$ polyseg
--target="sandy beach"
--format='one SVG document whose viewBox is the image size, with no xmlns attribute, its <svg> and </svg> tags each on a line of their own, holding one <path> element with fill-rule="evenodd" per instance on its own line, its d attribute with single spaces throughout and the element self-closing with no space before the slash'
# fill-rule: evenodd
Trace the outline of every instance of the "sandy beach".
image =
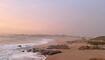
<svg viewBox="0 0 105 60">
<path fill-rule="evenodd" d="M 57 54 L 53 55 L 49 55 L 47 58 L 47 60 L 89 60 L 91 58 L 104 58 L 105 60 L 104 56 L 105 56 L 104 52 L 105 54 L 105 50 L 81 50 L 77 49 L 80 48 L 82 46 L 86 46 L 87 44 L 87 43 L 83 41 L 79 39 L 64 38 L 59 38 L 46 44 L 38 45 L 37 48 L 44 48 L 45 49 L 49 47 L 47 46 L 54 45 L 61 45 L 65 44 L 71 48 L 69 49 L 56 49 L 62 51 L 62 53 Z M 3 45 L 8 44 L 6 45 L 13 44 L 24 44 L 31 43 L 34 41 L 26 40 L 28 41 L 24 41 L 20 40 L 22 41 L 19 40 L 15 41 L 10 41 L 12 42 L 8 41 L 5 40 L 5 41 L 0 40 L 0 45 Z M 71 43 L 67 43 L 67 41 L 72 41 L 75 40 L 75 42 Z M 80 42 L 78 41 L 80 40 Z M 35 45 L 34 47 L 36 47 Z"/>
<path fill-rule="evenodd" d="M 56 44 L 60 45 L 65 44 L 69 46 L 71 48 L 69 49 L 57 49 L 60 50 L 64 53 L 62 53 L 50 56 L 48 56 L 47 60 L 90 60 L 92 58 L 99 58 L 99 60 L 102 59 L 100 60 L 105 60 L 105 53 L 104 55 L 105 51 L 105 50 L 80 50 L 78 49 L 82 46 L 84 46 L 88 45 L 84 40 L 80 40 L 80 42 L 78 38 L 74 43 L 69 44 L 66 42 L 71 40 L 68 39 L 60 39 L 55 41 L 57 42 L 52 44 L 49 43 L 49 45 L 58 45 Z"/>
<path fill-rule="evenodd" d="M 72 48 L 69 50 L 61 50 L 63 53 L 51 56 L 49 56 L 47 60 L 89 60 L 91 58 L 104 58 L 105 54 L 104 55 L 105 51 L 105 50 L 81 50 L 81 51 L 77 49 L 81 46 L 82 46 L 82 44 L 80 45 L 81 44 L 77 45 L 79 44 L 75 44 L 70 46 Z"/>
</svg>

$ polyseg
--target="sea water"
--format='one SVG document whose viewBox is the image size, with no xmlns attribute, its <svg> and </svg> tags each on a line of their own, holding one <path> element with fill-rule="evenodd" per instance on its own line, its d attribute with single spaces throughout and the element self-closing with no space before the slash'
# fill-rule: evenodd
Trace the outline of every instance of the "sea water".
<svg viewBox="0 0 105 60">
<path fill-rule="evenodd" d="M 23 52 L 19 51 L 22 49 L 17 46 L 20 45 L 23 47 L 21 48 L 28 49 L 26 48 L 31 48 L 36 45 L 40 45 L 47 44 L 49 42 L 53 41 L 53 39 L 42 38 L 39 40 L 33 40 L 33 42 L 31 43 L 15 44 L 11 44 L 7 45 L 9 44 L 0 45 L 0 60 L 44 60 L 47 58 L 45 56 L 38 53 L 34 53 L 30 52 L 32 53 L 27 52 Z M 24 41 L 26 41 L 25 39 Z M 9 39 L 10 39 L 10 38 L 9 37 Z M 29 39 L 29 38 L 28 37 L 28 39 Z M 31 39 L 32 39 L 32 38 L 31 37 Z"/>
</svg>

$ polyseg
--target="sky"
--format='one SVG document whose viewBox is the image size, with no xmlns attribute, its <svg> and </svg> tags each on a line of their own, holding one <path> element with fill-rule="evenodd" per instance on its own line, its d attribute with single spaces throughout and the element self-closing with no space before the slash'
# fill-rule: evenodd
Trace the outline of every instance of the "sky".
<svg viewBox="0 0 105 60">
<path fill-rule="evenodd" d="M 93 35 L 91 36 L 98 35 L 105 35 L 105 4 L 105 0 L 0 0 L 0 34 L 6 33 L 13 34 L 17 33 L 22 34 L 62 34 L 79 35 L 87 35 L 85 36 Z"/>
</svg>

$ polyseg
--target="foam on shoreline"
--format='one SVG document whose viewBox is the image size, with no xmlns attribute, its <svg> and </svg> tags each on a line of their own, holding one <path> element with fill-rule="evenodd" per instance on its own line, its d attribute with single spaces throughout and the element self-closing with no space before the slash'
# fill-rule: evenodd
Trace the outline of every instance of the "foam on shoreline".
<svg viewBox="0 0 105 60">
<path fill-rule="evenodd" d="M 17 49 L 19 48 L 18 45 L 20 45 L 24 48 L 33 48 L 31 47 L 36 46 L 46 44 L 54 40 L 52 39 L 43 39 L 32 43 L 18 44 L 13 44 L 7 45 L 9 44 L 1 45 L 0 46 L 0 60 L 8 60 L 8 59 L 11 60 L 22 60 L 20 59 L 25 60 L 26 60 L 26 57 L 27 58 L 27 59 L 28 60 L 29 59 L 30 60 L 32 59 L 34 60 L 38 59 L 36 60 L 45 60 L 45 58 L 43 59 L 41 58 L 46 57 L 42 55 L 38 55 L 35 53 L 29 53 L 27 52 L 23 53 L 18 51 Z M 17 54 L 19 55 L 16 55 Z M 31 56 L 29 56 L 29 55 L 30 55 Z M 42 56 L 44 57 L 41 57 Z M 27 57 L 30 57 L 28 58 Z M 33 57 L 34 57 L 35 58 L 33 58 Z M 9 59 L 9 58 L 10 58 L 11 59 Z M 12 59 L 12 58 L 13 58 L 14 59 Z"/>
<path fill-rule="evenodd" d="M 13 55 L 8 59 L 11 60 L 45 60 L 47 58 L 43 55 L 41 55 L 37 53 L 35 53 L 29 52 L 31 53 L 24 52 L 26 53 L 21 53 Z"/>
</svg>

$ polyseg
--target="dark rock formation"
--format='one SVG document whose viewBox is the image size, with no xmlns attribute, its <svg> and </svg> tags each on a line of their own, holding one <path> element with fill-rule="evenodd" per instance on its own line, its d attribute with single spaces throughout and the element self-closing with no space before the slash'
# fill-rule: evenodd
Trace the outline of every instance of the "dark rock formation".
<svg viewBox="0 0 105 60">
<path fill-rule="evenodd" d="M 70 49 L 68 45 L 64 44 L 65 45 L 52 45 L 48 46 L 47 50 L 48 49 Z"/>
<path fill-rule="evenodd" d="M 62 51 L 58 50 L 44 49 L 34 48 L 30 49 L 28 49 L 27 52 L 33 52 L 34 53 L 39 52 L 43 55 L 54 55 L 60 53 L 62 53 Z"/>
<path fill-rule="evenodd" d="M 82 46 L 78 49 L 81 50 L 105 50 L 105 48 L 93 46 Z"/>
<path fill-rule="evenodd" d="M 42 50 L 41 53 L 43 55 L 54 55 L 59 53 L 63 53 L 61 51 L 57 50 Z"/>
</svg>

